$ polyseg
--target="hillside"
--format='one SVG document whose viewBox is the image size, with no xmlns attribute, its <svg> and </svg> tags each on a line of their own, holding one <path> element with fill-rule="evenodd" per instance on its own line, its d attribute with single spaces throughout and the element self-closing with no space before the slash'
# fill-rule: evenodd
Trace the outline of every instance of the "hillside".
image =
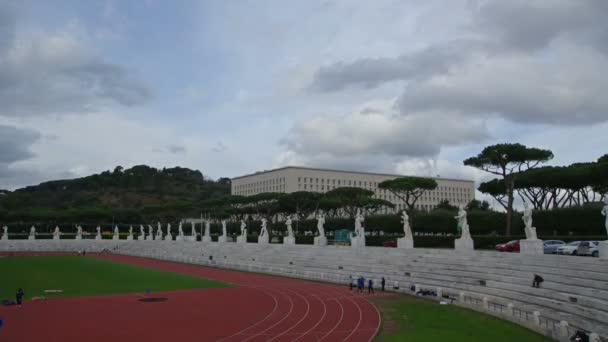
<svg viewBox="0 0 608 342">
<path fill-rule="evenodd" d="M 177 167 L 159 170 L 145 165 L 140 165 L 126 170 L 119 166 L 113 170 L 76 179 L 51 181 L 5 193 L 0 198 L 0 221 L 28 220 L 44 219 L 44 212 L 51 216 L 58 212 L 70 212 L 97 211 L 99 215 L 103 216 L 112 211 L 112 217 L 116 213 L 140 216 L 144 213 L 151 213 L 155 211 L 165 212 L 171 208 L 180 208 L 181 212 L 188 211 L 198 212 L 197 207 L 206 199 L 222 196 L 230 193 L 230 179 L 222 178 L 216 181 L 205 178 L 200 171 Z M 87 218 L 91 215 L 83 215 Z"/>
</svg>

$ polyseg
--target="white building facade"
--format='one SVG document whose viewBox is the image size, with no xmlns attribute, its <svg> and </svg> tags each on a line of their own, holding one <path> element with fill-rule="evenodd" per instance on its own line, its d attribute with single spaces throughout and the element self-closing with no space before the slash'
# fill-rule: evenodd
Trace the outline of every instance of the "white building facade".
<svg viewBox="0 0 608 342">
<path fill-rule="evenodd" d="M 323 193 L 341 187 L 358 187 L 373 191 L 374 197 L 392 202 L 396 206 L 395 211 L 406 209 L 404 202 L 388 191 L 377 188 L 382 181 L 403 177 L 403 175 L 346 171 L 288 166 L 271 170 L 267 170 L 233 178 L 230 191 L 234 195 L 249 196 L 266 192 L 290 193 L 300 191 L 305 191 Z M 475 193 L 474 181 L 442 178 L 434 178 L 439 186 L 434 190 L 425 192 L 416 203 L 416 209 L 430 211 L 443 200 L 448 200 L 451 205 L 467 204 L 474 199 Z"/>
</svg>

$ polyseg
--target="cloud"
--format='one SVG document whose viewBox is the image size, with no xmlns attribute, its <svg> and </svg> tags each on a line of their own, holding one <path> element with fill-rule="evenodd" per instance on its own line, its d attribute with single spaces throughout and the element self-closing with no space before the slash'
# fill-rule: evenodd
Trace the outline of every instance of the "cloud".
<svg viewBox="0 0 608 342">
<path fill-rule="evenodd" d="M 12 126 L 0 125 L 0 164 L 8 164 L 22 160 L 28 159 L 34 156 L 30 149 L 31 145 L 40 139 L 40 133 L 30 130 L 22 129 Z"/>
<path fill-rule="evenodd" d="M 222 141 L 218 141 L 214 147 L 212 149 L 213 152 L 220 153 L 225 151 L 229 148 L 225 145 L 224 145 Z"/>
<path fill-rule="evenodd" d="M 96 111 L 102 107 L 114 105 L 131 106 L 146 102 L 151 96 L 150 90 L 131 77 L 126 69 L 118 65 L 107 62 L 96 56 L 93 52 L 91 39 L 77 22 L 70 22 L 60 29 L 46 31 L 38 30 L 16 30 L 18 12 L 0 5 L 0 82 L 0 116 L 17 117 Z"/>
<path fill-rule="evenodd" d="M 411 111 L 454 110 L 464 115 L 475 116 L 486 116 L 494 114 L 514 122 L 546 123 L 555 124 L 590 124 L 608 120 L 608 99 L 602 95 L 608 84 L 608 80 L 597 71 L 608 68 L 606 56 L 586 50 L 577 50 L 573 52 L 569 46 L 559 50 L 559 56 L 555 56 L 549 61 L 526 55 L 521 55 L 475 59 L 466 65 L 452 70 L 449 74 L 437 76 L 407 88 L 398 101 L 398 105 L 404 115 Z"/>
<path fill-rule="evenodd" d="M 168 151 L 173 154 L 182 153 L 186 152 L 186 148 L 184 146 L 174 145 L 170 145 L 166 147 Z"/>
<path fill-rule="evenodd" d="M 451 66 L 462 62 L 466 50 L 476 45 L 474 41 L 452 41 L 440 46 L 432 46 L 407 55 L 403 55 L 396 58 L 372 58 L 360 59 L 350 63 L 339 62 L 326 66 L 321 67 L 315 74 L 310 89 L 318 91 L 338 91 L 350 86 L 361 86 L 365 88 L 373 88 L 382 83 L 401 80 L 416 80 L 425 79 L 434 75 L 448 72 Z"/>
<path fill-rule="evenodd" d="M 444 145 L 458 145 L 482 142 L 489 137 L 483 120 L 464 120 L 460 115 L 448 112 L 428 114 L 424 113 L 416 114 L 405 117 L 396 115 L 389 109 L 363 106 L 363 110 L 339 116 L 321 115 L 303 119 L 296 122 L 282 142 L 285 149 L 279 160 L 283 163 L 297 162 L 299 164 L 322 166 L 341 165 L 356 166 L 360 169 L 369 169 L 379 162 L 379 157 L 390 169 L 396 160 L 406 157 L 436 156 Z"/>
<path fill-rule="evenodd" d="M 24 172 L 15 168 L 15 163 L 33 158 L 34 154 L 31 150 L 31 146 L 39 140 L 41 136 L 39 133 L 32 130 L 18 128 L 14 126 L 4 125 L 0 124 L 0 178 L 3 184 L 2 188 L 10 187 L 11 183 L 9 179 L 17 177 L 24 177 L 28 172 Z"/>
<path fill-rule="evenodd" d="M 474 10 L 474 24 L 477 30 L 485 33 L 489 38 L 500 41 L 502 45 L 513 49 L 528 50 L 536 50 L 546 48 L 554 41 L 561 38 L 569 39 L 581 43 L 588 43 L 602 50 L 608 47 L 608 43 L 605 39 L 608 34 L 608 24 L 605 19 L 608 8 L 608 2 L 600 0 L 577 1 L 561 0 L 544 1 L 540 0 L 520 0 L 502 1 L 496 0 L 484 2 Z"/>
<path fill-rule="evenodd" d="M 608 69 L 608 22 L 603 18 L 608 11 L 608 3 L 604 1 L 527 1 L 522 0 L 504 1 L 492 0 L 469 6 L 471 19 L 466 32 L 458 31 L 446 41 L 433 43 L 426 47 L 394 58 L 360 59 L 348 63 L 340 62 L 318 68 L 310 88 L 319 91 L 345 91 L 350 87 L 373 88 L 387 82 L 402 81 L 403 91 L 396 104 L 403 116 L 419 115 L 423 111 L 429 116 L 448 111 L 467 117 L 486 117 L 497 116 L 512 122 L 562 125 L 598 123 L 608 121 L 608 100 L 603 94 L 608 82 L 598 70 Z"/>
</svg>

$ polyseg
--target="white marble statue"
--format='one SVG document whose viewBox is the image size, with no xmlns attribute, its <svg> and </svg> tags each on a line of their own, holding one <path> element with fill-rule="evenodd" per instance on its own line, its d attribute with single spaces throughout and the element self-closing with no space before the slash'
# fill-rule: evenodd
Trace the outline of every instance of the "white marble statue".
<svg viewBox="0 0 608 342">
<path fill-rule="evenodd" d="M 119 234 L 119 229 L 117 225 L 115 225 L 114 231 L 112 239 L 114 240 L 118 240 L 120 239 Z"/>
<path fill-rule="evenodd" d="M 4 240 L 8 240 L 8 227 L 6 226 L 4 226 L 2 227 L 3 231 L 2 239 Z"/>
<path fill-rule="evenodd" d="M 524 203 L 524 210 L 522 218 L 524 222 L 525 226 L 524 228 L 527 240 L 537 240 L 536 228 L 532 227 L 533 222 L 532 215 L 532 208 L 529 207 L 528 203 Z"/>
<path fill-rule="evenodd" d="M 97 226 L 96 229 L 97 234 L 95 235 L 101 237 L 101 227 L 99 226 Z"/>
<path fill-rule="evenodd" d="M 227 237 L 227 227 L 226 223 L 227 224 L 226 220 L 222 220 L 221 222 L 222 228 L 222 236 Z"/>
<path fill-rule="evenodd" d="M 30 229 L 30 233 L 29 235 L 30 237 L 35 236 L 36 232 L 36 230 L 35 226 L 32 226 Z"/>
<path fill-rule="evenodd" d="M 169 222 L 167 225 L 167 235 L 170 236 L 171 236 L 171 225 Z"/>
<path fill-rule="evenodd" d="M 152 238 L 154 236 L 153 231 L 153 227 L 150 225 L 148 225 L 149 237 Z"/>
<path fill-rule="evenodd" d="M 60 237 L 61 233 L 59 228 L 60 227 L 56 226 L 53 234 L 53 239 L 57 240 L 61 238 Z"/>
<path fill-rule="evenodd" d="M 140 236 L 144 236 L 145 238 L 145 230 L 144 226 L 140 224 Z"/>
<path fill-rule="evenodd" d="M 605 204 L 601 212 L 602 214 L 605 218 L 605 228 L 608 235 L 608 197 L 604 199 L 604 204 Z"/>
<path fill-rule="evenodd" d="M 78 240 L 82 239 L 82 235 L 83 231 L 81 226 L 79 224 L 77 227 L 76 239 Z"/>
<path fill-rule="evenodd" d="M 324 223 L 325 225 L 325 218 L 323 214 L 322 213 L 317 216 L 317 227 L 319 236 L 325 236 Z"/>
<path fill-rule="evenodd" d="M 288 235 L 288 237 L 293 237 L 292 220 L 290 214 L 285 222 L 285 224 L 287 229 Z"/>
<path fill-rule="evenodd" d="M 205 222 L 205 236 L 209 236 L 209 237 L 211 236 L 210 229 L 210 222 L 211 221 L 207 220 Z"/>
<path fill-rule="evenodd" d="M 262 237 L 267 235 L 267 220 L 266 218 L 262 218 L 261 221 L 261 227 L 260 236 L 262 236 Z"/>
<path fill-rule="evenodd" d="M 162 226 L 160 225 L 160 221 L 157 226 L 158 226 L 157 231 L 157 235 L 156 235 L 158 240 L 162 240 L 163 236 Z"/>
<path fill-rule="evenodd" d="M 119 235 L 119 229 L 117 225 L 116 225 L 114 229 L 114 235 Z"/>
<path fill-rule="evenodd" d="M 160 235 L 162 238 L 163 233 L 162 235 L 162 227 L 160 222 L 157 222 L 157 232 L 160 231 Z"/>
<path fill-rule="evenodd" d="M 365 220 L 363 215 L 361 213 L 360 209 L 357 209 L 357 212 L 355 218 L 355 232 L 356 236 L 360 237 L 364 237 L 365 236 L 364 229 L 362 225 L 362 222 Z"/>
<path fill-rule="evenodd" d="M 246 236 L 246 228 L 247 226 L 244 220 L 241 220 L 241 224 L 240 226 L 241 232 L 241 236 Z"/>
<path fill-rule="evenodd" d="M 184 237 L 184 233 L 182 228 L 182 224 L 181 221 L 178 227 L 178 237 L 179 235 L 182 239 Z"/>
<path fill-rule="evenodd" d="M 409 221 L 409 217 L 406 211 L 404 210 L 403 209 L 401 218 L 402 220 L 404 234 L 406 239 L 413 239 L 413 235 L 411 229 Z"/>
<path fill-rule="evenodd" d="M 468 224 L 467 219 L 467 213 L 465 209 L 464 210 L 464 205 L 459 205 L 459 208 L 458 215 L 454 217 L 457 220 L 458 224 L 458 230 L 459 228 L 461 234 L 461 238 L 469 239 L 471 238 Z"/>
<path fill-rule="evenodd" d="M 191 237 L 196 237 L 196 233 L 195 224 L 194 222 L 191 222 Z"/>
</svg>

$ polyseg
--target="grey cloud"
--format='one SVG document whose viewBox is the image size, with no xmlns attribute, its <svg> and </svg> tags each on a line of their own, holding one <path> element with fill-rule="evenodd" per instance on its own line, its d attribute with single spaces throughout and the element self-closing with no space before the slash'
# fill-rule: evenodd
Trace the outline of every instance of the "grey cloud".
<svg viewBox="0 0 608 342">
<path fill-rule="evenodd" d="M 408 87 L 396 103 L 404 116 L 413 111 L 433 111 L 452 110 L 468 116 L 485 116 L 494 114 L 511 121 L 519 122 L 561 124 L 591 124 L 608 120 L 608 100 L 602 93 L 608 86 L 608 80 L 596 71 L 608 67 L 606 59 L 600 56 L 573 54 L 565 53 L 557 61 L 550 63 L 539 61 L 531 57 L 511 58 L 495 58 L 489 61 L 473 62 L 466 66 L 453 71 L 439 80 L 430 80 Z"/>
<path fill-rule="evenodd" d="M 0 187 L 5 188 L 14 189 L 16 184 L 27 184 L 20 181 L 30 180 L 34 178 L 29 176 L 33 173 L 29 170 L 22 170 L 14 168 L 14 163 L 30 159 L 34 156 L 30 149 L 31 145 L 40 140 L 40 135 L 38 132 L 0 124 L 0 181 L 2 185 Z"/>
<path fill-rule="evenodd" d="M 16 33 L 15 29 L 17 12 L 0 5 L 0 108 L 0 116 L 10 117 L 70 113 L 78 113 L 96 110 L 107 105 L 117 105 L 131 106 L 144 103 L 151 97 L 151 93 L 147 87 L 132 79 L 126 69 L 118 65 L 105 62 L 99 58 L 88 53 L 85 41 L 86 37 L 69 27 L 63 31 L 53 32 Z"/>
<path fill-rule="evenodd" d="M 474 120 L 463 120 L 462 116 L 446 113 L 436 113 L 432 115 L 422 114 L 403 117 L 381 114 L 369 114 L 355 113 L 339 117 L 317 117 L 298 122 L 291 129 L 288 137 L 284 138 L 281 143 L 292 155 L 303 156 L 309 159 L 315 156 L 329 155 L 341 159 L 356 156 L 364 159 L 370 156 L 384 155 L 391 157 L 401 157 L 406 156 L 417 157 L 437 155 L 443 145 L 456 145 L 481 142 L 488 138 L 487 129 L 482 121 Z"/>
<path fill-rule="evenodd" d="M 213 152 L 220 153 L 226 151 L 228 148 L 220 141 L 217 142 L 217 143 L 212 149 Z"/>
<path fill-rule="evenodd" d="M 593 45 L 600 44 L 605 46 L 596 46 L 602 49 L 608 47 L 608 42 L 602 41 L 600 37 L 606 37 L 608 33 L 608 24 L 605 19 L 608 12 L 608 2 L 601 0 L 587 0 L 581 1 L 559 0 L 548 1 L 536 0 L 513 0 L 509 1 L 492 1 L 484 2 L 474 13 L 474 22 L 478 30 L 485 33 L 489 39 L 498 40 L 506 47 L 525 50 L 534 50 L 544 48 L 554 40 L 569 34 L 571 39 L 581 42 L 586 40 Z"/>
<path fill-rule="evenodd" d="M 30 150 L 31 145 L 40 139 L 40 134 L 34 131 L 21 129 L 13 126 L 0 125 L 0 164 L 5 164 L 7 165 L 14 162 L 24 160 L 31 158 L 33 154 Z"/>
<path fill-rule="evenodd" d="M 339 62 L 328 66 L 322 67 L 316 72 L 310 88 L 315 91 L 338 91 L 350 86 L 357 85 L 366 88 L 372 88 L 386 82 L 402 80 L 412 80 L 425 79 L 434 75 L 447 72 L 452 65 L 460 63 L 468 53 L 468 49 L 474 48 L 480 43 L 472 40 L 458 40 L 446 43 L 440 46 L 434 46 L 406 55 L 394 58 L 360 59 L 350 63 Z"/>
<path fill-rule="evenodd" d="M 173 154 L 183 153 L 186 152 L 186 148 L 184 146 L 174 145 L 169 145 L 167 148 L 168 151 Z"/>
</svg>

